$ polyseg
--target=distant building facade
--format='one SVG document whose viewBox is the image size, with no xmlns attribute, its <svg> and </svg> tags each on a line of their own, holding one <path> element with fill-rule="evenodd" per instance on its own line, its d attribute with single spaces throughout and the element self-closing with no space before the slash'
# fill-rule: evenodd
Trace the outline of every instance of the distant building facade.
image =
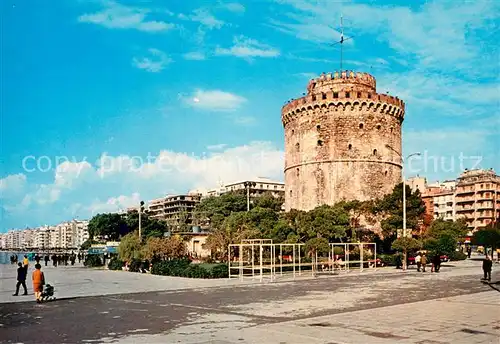
<svg viewBox="0 0 500 344">
<path fill-rule="evenodd" d="M 489 224 L 500 218 L 500 177 L 491 169 L 489 170 L 467 170 L 460 175 L 457 181 L 456 196 L 456 210 L 457 218 L 465 219 L 470 230 L 474 231 L 483 228 Z"/>
<path fill-rule="evenodd" d="M 152 218 L 166 221 L 173 232 L 187 230 L 193 226 L 193 212 L 197 204 L 200 203 L 202 195 L 197 193 L 193 193 L 191 194 L 168 196 L 152 200 L 148 202 L 148 206 L 149 216 Z"/>
</svg>

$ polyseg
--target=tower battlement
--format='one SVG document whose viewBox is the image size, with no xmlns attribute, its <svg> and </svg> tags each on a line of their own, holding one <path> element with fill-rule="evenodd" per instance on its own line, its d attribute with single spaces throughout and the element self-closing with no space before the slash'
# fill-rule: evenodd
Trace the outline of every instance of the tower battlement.
<svg viewBox="0 0 500 344">
<path fill-rule="evenodd" d="M 371 75 L 367 73 L 348 71 L 343 71 L 339 72 L 335 71 L 334 73 L 323 73 L 317 78 L 311 80 L 307 87 L 308 94 L 331 91 L 339 92 L 344 91 L 348 91 L 355 88 L 361 91 L 372 92 L 376 92 L 376 79 Z"/>
</svg>

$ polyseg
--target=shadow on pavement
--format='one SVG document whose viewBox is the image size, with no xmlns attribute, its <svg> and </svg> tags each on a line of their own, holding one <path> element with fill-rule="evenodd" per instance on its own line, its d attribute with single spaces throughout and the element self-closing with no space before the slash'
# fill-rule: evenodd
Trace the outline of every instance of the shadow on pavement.
<svg viewBox="0 0 500 344">
<path fill-rule="evenodd" d="M 492 282 L 483 281 L 483 283 L 487 284 L 493 289 L 499 292 L 500 292 L 500 281 Z"/>
</svg>

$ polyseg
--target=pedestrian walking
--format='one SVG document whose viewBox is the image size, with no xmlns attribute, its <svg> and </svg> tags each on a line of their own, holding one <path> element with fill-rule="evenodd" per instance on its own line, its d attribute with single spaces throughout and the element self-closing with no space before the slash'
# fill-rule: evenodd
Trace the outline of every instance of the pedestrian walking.
<svg viewBox="0 0 500 344">
<path fill-rule="evenodd" d="M 423 253 L 421 258 L 421 262 L 422 272 L 425 272 L 426 265 L 427 261 L 427 257 L 426 257 L 425 253 Z"/>
<path fill-rule="evenodd" d="M 43 286 L 45 283 L 45 279 L 44 274 L 41 270 L 41 266 L 40 264 L 36 264 L 32 275 L 33 287 L 34 292 L 36 300 L 37 303 L 41 303 L 41 297 L 43 290 Z"/>
<path fill-rule="evenodd" d="M 440 255 L 439 254 L 435 254 L 432 258 L 432 265 L 431 272 L 439 272 L 441 261 Z"/>
<path fill-rule="evenodd" d="M 12 295 L 14 296 L 18 296 L 20 286 L 23 286 L 24 292 L 22 295 L 27 295 L 26 278 L 26 270 L 23 266 L 19 261 L 18 265 L 17 274 L 17 279 L 16 290 L 15 294 Z"/>
<path fill-rule="evenodd" d="M 417 253 L 417 256 L 415 258 L 415 262 L 417 266 L 417 271 L 420 272 L 421 266 L 421 258 L 420 253 Z"/>
<path fill-rule="evenodd" d="M 47 254 L 45 254 L 44 258 L 45 266 L 47 266 L 50 259 L 48 252 Z"/>
<path fill-rule="evenodd" d="M 492 261 L 489 256 L 486 255 L 484 260 L 483 261 L 482 267 L 484 275 L 483 281 L 484 280 L 491 281 L 492 263 Z"/>
<path fill-rule="evenodd" d="M 467 255 L 469 260 L 471 257 L 471 253 L 472 251 L 471 246 L 468 246 L 467 251 Z"/>
</svg>

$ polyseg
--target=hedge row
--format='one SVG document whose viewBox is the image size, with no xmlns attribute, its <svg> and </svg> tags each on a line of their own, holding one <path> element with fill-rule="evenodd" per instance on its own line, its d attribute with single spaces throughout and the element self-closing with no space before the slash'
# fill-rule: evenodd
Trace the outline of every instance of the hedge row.
<svg viewBox="0 0 500 344">
<path fill-rule="evenodd" d="M 202 278 L 206 279 L 215 278 L 228 278 L 228 266 L 225 264 L 192 264 L 189 259 L 174 259 L 176 260 L 163 261 L 155 263 L 152 268 L 151 273 L 156 275 L 171 276 L 194 278 Z"/>
<path fill-rule="evenodd" d="M 97 255 L 88 255 L 85 260 L 84 262 L 84 266 L 89 267 L 100 267 L 104 265 L 102 259 Z"/>
</svg>

